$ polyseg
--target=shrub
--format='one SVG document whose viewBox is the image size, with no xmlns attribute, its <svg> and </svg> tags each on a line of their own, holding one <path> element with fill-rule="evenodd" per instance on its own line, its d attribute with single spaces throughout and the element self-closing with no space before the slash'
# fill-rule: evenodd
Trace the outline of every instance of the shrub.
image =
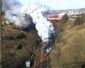
<svg viewBox="0 0 85 68">
<path fill-rule="evenodd" d="M 69 19 L 68 15 L 66 14 L 64 15 L 63 16 L 60 22 L 63 24 L 67 22 Z"/>
<path fill-rule="evenodd" d="M 84 23 L 84 19 L 81 17 L 77 17 L 75 20 L 74 24 L 77 25 L 82 25 Z"/>
<path fill-rule="evenodd" d="M 15 39 L 22 39 L 26 38 L 25 34 L 20 32 L 21 33 L 16 34 Z"/>
<path fill-rule="evenodd" d="M 3 35 L 2 38 L 2 39 L 7 40 L 13 40 L 15 38 L 12 36 L 7 36 Z"/>
</svg>

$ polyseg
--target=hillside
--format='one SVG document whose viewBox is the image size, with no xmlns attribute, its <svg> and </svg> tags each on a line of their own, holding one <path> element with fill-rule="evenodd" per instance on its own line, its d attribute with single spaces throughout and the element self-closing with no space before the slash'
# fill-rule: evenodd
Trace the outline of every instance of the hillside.
<svg viewBox="0 0 85 68">
<path fill-rule="evenodd" d="M 28 60 L 30 60 L 31 56 L 33 53 L 36 48 L 37 50 L 37 48 L 39 45 L 38 40 L 39 38 L 36 31 L 34 30 L 29 31 L 25 31 L 14 28 L 13 27 L 12 25 L 6 25 L 2 27 L 2 46 L 3 44 L 2 49 L 2 64 L 3 62 L 2 68 L 21 68 L 22 67 L 23 68 L 24 66 L 24 62 Z"/>
<path fill-rule="evenodd" d="M 61 68 L 84 68 L 85 64 L 85 35 L 84 37 L 85 33 L 85 23 L 81 25 L 77 25 L 77 26 L 72 24 L 74 23 L 70 21 L 66 22 L 68 23 L 63 24 L 57 23 L 58 27 L 58 31 L 59 31 L 58 35 L 56 39 L 55 46 L 50 55 L 50 60 L 51 58 L 50 62 L 51 68 L 58 68 L 56 67 Z"/>
<path fill-rule="evenodd" d="M 43 58 L 43 56 L 42 51 L 43 51 L 41 46 L 39 45 L 43 45 L 38 43 L 41 42 L 41 41 L 37 34 L 36 30 L 32 30 L 28 31 L 22 30 L 17 29 L 14 25 L 10 24 L 12 25 L 6 25 L 6 24 L 2 26 L 2 46 L 3 44 L 2 49 L 2 58 L 3 62 L 0 64 L 4 64 L 2 66 L 2 68 L 25 68 L 25 62 L 30 60 L 30 59 L 32 55 L 35 51 L 37 48 L 37 55 L 36 59 L 37 58 L 35 62 L 35 66 L 37 67 L 34 68 L 48 68 L 46 67 L 51 68 L 84 68 L 85 66 L 85 35 L 84 37 L 85 33 L 85 21 L 83 21 L 83 23 L 79 23 L 82 21 L 77 20 L 73 21 L 69 20 L 68 21 L 61 23 L 61 21 L 59 22 L 55 22 L 54 24 L 56 28 L 57 34 L 55 42 L 53 45 L 51 53 L 50 52 L 49 56 Z M 84 20 L 85 20 L 85 18 L 83 18 Z M 38 64 L 40 66 L 37 66 Z"/>
</svg>

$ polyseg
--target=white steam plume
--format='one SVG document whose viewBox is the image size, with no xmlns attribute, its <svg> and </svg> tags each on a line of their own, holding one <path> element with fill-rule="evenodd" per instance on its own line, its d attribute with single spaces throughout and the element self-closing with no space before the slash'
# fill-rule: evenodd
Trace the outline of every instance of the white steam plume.
<svg viewBox="0 0 85 68">
<path fill-rule="evenodd" d="M 28 16 L 24 14 L 20 14 L 20 11 L 22 6 L 20 2 L 17 1 L 19 0 L 2 0 L 2 11 L 6 12 L 5 13 L 6 20 L 7 19 L 10 23 L 14 23 L 15 24 L 17 28 L 24 29 L 28 27 L 32 22 L 30 16 Z"/>
<path fill-rule="evenodd" d="M 28 3 L 24 5 L 21 5 L 20 2 L 19 4 L 17 0 L 10 0 L 6 1 L 8 0 L 3 0 L 4 2 L 4 4 L 5 2 L 7 6 L 6 7 L 3 3 L 3 9 L 6 14 L 7 15 L 5 15 L 8 20 L 13 23 L 19 28 L 25 28 L 29 27 L 29 26 L 31 23 L 30 19 L 28 19 L 30 18 L 26 16 L 30 15 L 31 16 L 33 20 L 32 20 L 35 25 L 35 27 L 37 31 L 39 36 L 42 40 L 42 41 L 45 45 L 45 48 L 49 49 L 53 40 L 53 39 L 55 36 L 55 30 L 53 24 L 51 22 L 47 21 L 48 20 L 44 17 L 42 12 L 47 11 L 47 9 L 41 6 L 33 4 L 28 4 Z M 8 3 L 12 3 L 12 5 L 10 4 Z M 48 53 L 48 50 L 47 51 Z"/>
</svg>

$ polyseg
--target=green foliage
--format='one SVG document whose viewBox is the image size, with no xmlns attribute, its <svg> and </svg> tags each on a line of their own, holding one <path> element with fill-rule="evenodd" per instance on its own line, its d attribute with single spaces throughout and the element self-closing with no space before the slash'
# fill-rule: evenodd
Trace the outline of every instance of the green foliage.
<svg viewBox="0 0 85 68">
<path fill-rule="evenodd" d="M 81 16 L 84 20 L 85 18 L 85 13 L 82 13 Z"/>
<path fill-rule="evenodd" d="M 84 13 L 82 14 L 81 15 L 81 16 L 85 23 L 85 13 Z"/>
<path fill-rule="evenodd" d="M 25 33 L 18 33 L 15 38 L 16 39 L 22 39 L 27 37 L 23 34 Z"/>
<path fill-rule="evenodd" d="M 7 32 L 6 35 L 4 35 L 6 34 L 2 35 L 2 39 L 4 40 L 8 40 L 21 39 L 25 39 L 26 38 L 25 34 L 21 32 L 16 32 L 18 33 L 15 32 L 11 33 Z"/>
<path fill-rule="evenodd" d="M 82 25 L 84 23 L 84 19 L 81 17 L 77 17 L 74 23 L 76 25 Z"/>
<path fill-rule="evenodd" d="M 69 19 L 69 18 L 67 14 L 65 14 L 62 18 L 62 20 L 60 21 L 62 24 L 66 23 Z"/>
</svg>

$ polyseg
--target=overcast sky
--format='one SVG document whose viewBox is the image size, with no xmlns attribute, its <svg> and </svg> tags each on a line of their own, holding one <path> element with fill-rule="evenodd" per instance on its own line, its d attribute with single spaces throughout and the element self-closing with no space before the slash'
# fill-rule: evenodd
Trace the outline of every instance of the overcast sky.
<svg viewBox="0 0 85 68">
<path fill-rule="evenodd" d="M 30 3 L 34 3 L 39 4 L 40 1 L 43 5 L 46 5 L 50 7 L 52 9 L 60 10 L 65 9 L 72 9 L 81 8 L 85 8 L 85 0 L 18 0 L 20 1 L 24 4 L 28 2 Z"/>
</svg>

